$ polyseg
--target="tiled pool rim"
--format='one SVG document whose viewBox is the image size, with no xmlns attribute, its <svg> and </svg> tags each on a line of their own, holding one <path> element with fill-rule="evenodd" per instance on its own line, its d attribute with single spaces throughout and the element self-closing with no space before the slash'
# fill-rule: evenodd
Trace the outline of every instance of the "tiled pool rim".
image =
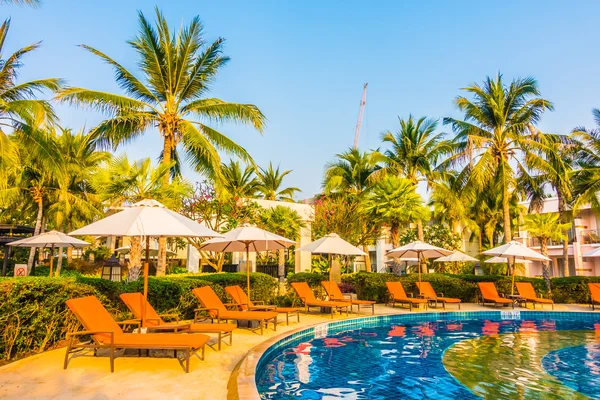
<svg viewBox="0 0 600 400">
<path fill-rule="evenodd" d="M 573 311 L 548 311 L 526 310 L 504 311 L 498 310 L 494 311 L 469 311 L 447 312 L 429 312 L 405 314 L 390 314 L 353 318 L 328 322 L 324 322 L 301 328 L 272 338 L 251 349 L 238 365 L 233 377 L 235 381 L 237 396 L 232 396 L 241 400 L 260 399 L 256 383 L 256 373 L 271 354 L 284 347 L 294 344 L 299 344 L 307 338 L 314 338 L 315 330 L 327 325 L 327 334 L 334 334 L 352 328 L 357 329 L 365 327 L 371 327 L 393 322 L 406 323 L 446 320 L 493 319 L 506 319 L 521 320 L 524 313 L 530 318 L 541 318 L 560 319 L 566 317 L 579 320 L 600 320 L 600 314 L 592 311 L 587 312 Z"/>
</svg>

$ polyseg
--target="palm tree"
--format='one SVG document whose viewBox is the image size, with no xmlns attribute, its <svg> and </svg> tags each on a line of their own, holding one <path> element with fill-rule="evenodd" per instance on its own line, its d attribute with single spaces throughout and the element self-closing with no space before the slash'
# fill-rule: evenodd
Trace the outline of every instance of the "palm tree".
<svg viewBox="0 0 600 400">
<path fill-rule="evenodd" d="M 259 182 L 258 189 L 259 192 L 265 200 L 276 200 L 293 202 L 294 193 L 300 191 L 300 189 L 296 187 L 286 187 L 282 188 L 283 178 L 293 171 L 292 170 L 288 170 L 280 172 L 280 167 L 274 168 L 271 161 L 266 169 L 259 168 L 257 172 L 257 177 Z"/>
<path fill-rule="evenodd" d="M 461 223 L 464 228 L 468 223 L 468 206 L 469 202 L 458 179 L 455 171 L 447 171 L 439 176 L 437 180 L 430 182 L 431 189 L 428 205 L 433 207 L 434 219 L 439 222 L 448 224 L 453 233 L 460 233 L 459 230 Z"/>
<path fill-rule="evenodd" d="M 242 167 L 238 161 L 229 160 L 231 162 L 222 165 L 223 181 L 222 186 L 226 193 L 227 193 L 235 198 L 251 198 L 257 195 L 259 183 L 255 174 L 255 168 L 251 166 Z"/>
<path fill-rule="evenodd" d="M 0 5 L 4 4 L 23 5 L 28 5 L 35 8 L 41 4 L 41 0 L 0 0 Z"/>
<path fill-rule="evenodd" d="M 556 213 L 544 213 L 542 214 L 530 214 L 524 217 L 524 225 L 529 234 L 533 237 L 537 237 L 540 242 L 541 250 L 541 254 L 547 257 L 548 255 L 548 244 L 549 240 L 566 240 L 567 236 L 565 232 L 570 228 L 571 223 L 560 223 L 560 215 Z M 551 291 L 550 270 L 549 261 L 543 261 L 543 276 L 549 291 Z"/>
<path fill-rule="evenodd" d="M 306 226 L 306 225 L 298 213 L 289 207 L 279 205 L 272 208 L 264 209 L 260 212 L 257 225 L 261 228 L 287 238 L 293 240 L 297 240 L 300 236 L 300 230 Z M 278 250 L 278 275 L 280 279 L 285 279 L 285 249 Z"/>
<path fill-rule="evenodd" d="M 378 163 L 382 158 L 381 154 L 374 152 L 370 153 L 366 152 L 361 152 L 357 149 L 350 149 L 345 152 L 336 155 L 336 160 L 327 165 L 323 182 L 323 186 L 326 194 L 337 196 L 349 196 L 348 201 L 357 201 L 362 204 L 366 195 L 373 186 L 375 182 L 375 173 L 378 169 Z M 362 245 L 365 253 L 365 264 L 367 273 L 371 271 L 371 265 L 368 246 L 371 239 L 372 226 L 373 222 L 367 215 L 361 213 L 356 217 L 360 219 L 361 234 L 358 245 Z"/>
<path fill-rule="evenodd" d="M 444 118 L 444 124 L 449 124 L 456 134 L 455 141 L 456 153 L 446 161 L 447 164 L 458 163 L 466 164 L 459 179 L 466 181 L 465 188 L 474 192 L 480 191 L 492 181 L 498 182 L 501 188 L 504 232 L 504 241 L 509 242 L 512 237 L 509 201 L 511 189 L 515 187 L 514 171 L 510 164 L 511 160 L 517 163 L 519 169 L 525 170 L 517 156 L 520 151 L 526 152 L 536 143 L 531 139 L 537 132 L 534 127 L 544 111 L 553 109 L 552 103 L 540 97 L 537 83 L 534 78 L 516 79 L 507 87 L 500 74 L 494 79 L 487 77 L 482 86 L 475 84 L 462 89 L 473 95 L 473 101 L 459 95 L 454 102 L 458 109 L 464 113 L 464 119 Z"/>
<path fill-rule="evenodd" d="M 578 127 L 573 130 L 572 137 L 578 140 L 580 143 L 574 157 L 576 161 L 577 170 L 573 172 L 573 186 L 574 198 L 577 199 L 574 205 L 576 209 L 585 204 L 590 204 L 594 210 L 600 210 L 600 201 L 597 195 L 600 190 L 600 109 L 593 109 L 593 115 L 597 128 L 588 130 L 584 127 Z"/>
<path fill-rule="evenodd" d="M 422 117 L 417 120 L 410 114 L 407 120 L 399 118 L 400 128 L 395 134 L 390 131 L 384 131 L 381 136 L 383 142 L 391 146 L 383 152 L 385 166 L 382 171 L 404 177 L 415 185 L 424 180 L 430 182 L 434 181 L 435 168 L 440 158 L 451 151 L 450 142 L 443 139 L 443 133 L 436 134 L 437 120 Z M 417 221 L 418 235 L 419 240 L 423 240 L 422 221 Z"/>
<path fill-rule="evenodd" d="M 220 150 L 235 155 L 248 162 L 251 158 L 246 150 L 218 131 L 206 124 L 206 122 L 239 122 L 250 125 L 262 133 L 265 123 L 265 117 L 257 107 L 251 104 L 242 104 L 227 102 L 217 98 L 205 97 L 222 67 L 228 62 L 229 58 L 222 55 L 224 39 L 220 38 L 207 45 L 202 33 L 202 25 L 197 15 L 189 25 L 172 33 L 163 15 L 157 8 L 155 27 L 139 12 L 140 31 L 137 37 L 128 43 L 137 53 L 142 80 L 106 54 L 90 46 L 81 46 L 113 67 L 117 83 L 126 95 L 73 87 L 62 90 L 58 96 L 58 101 L 81 105 L 106 113 L 108 117 L 92 130 L 100 144 L 109 145 L 114 148 L 137 139 L 150 129 L 156 128 L 163 139 L 162 164 L 171 168 L 172 175 L 178 175 L 180 161 L 179 150 L 183 151 L 187 160 L 196 171 L 218 181 L 222 180 Z M 166 239 L 159 240 L 159 266 L 166 267 Z M 167 185 L 170 178 L 168 174 L 163 177 L 163 185 Z"/>
<path fill-rule="evenodd" d="M 36 94 L 42 93 L 47 90 L 55 91 L 60 88 L 62 81 L 56 78 L 35 80 L 21 83 L 16 82 L 19 70 L 23 65 L 23 57 L 40 46 L 40 42 L 24 47 L 11 54 L 6 54 L 4 46 L 10 27 L 10 19 L 6 19 L 0 27 L 0 184 L 6 184 L 6 173 L 19 164 L 18 147 L 14 141 L 10 141 L 6 131 L 12 131 L 20 143 L 24 143 L 28 152 L 34 152 L 39 157 L 56 164 L 56 154 L 46 144 L 46 138 L 47 132 L 40 132 L 38 128 L 48 128 L 55 124 L 57 118 L 49 102 L 44 100 L 36 99 Z"/>
<path fill-rule="evenodd" d="M 389 226 L 392 243 L 394 248 L 399 245 L 400 228 L 405 224 L 426 218 L 427 212 L 421 197 L 416 191 L 416 185 L 407 179 L 392 175 L 387 175 L 374 186 L 365 202 L 365 211 L 371 214 L 372 218 L 376 218 Z"/>
</svg>

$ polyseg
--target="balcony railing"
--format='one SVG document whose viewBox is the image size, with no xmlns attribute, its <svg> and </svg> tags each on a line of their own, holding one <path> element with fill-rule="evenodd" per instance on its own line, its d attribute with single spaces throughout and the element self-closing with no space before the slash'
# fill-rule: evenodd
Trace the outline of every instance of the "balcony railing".
<svg viewBox="0 0 600 400">
<path fill-rule="evenodd" d="M 595 244 L 600 243 L 600 231 L 599 229 L 595 229 L 593 230 L 583 230 L 581 233 L 581 243 L 584 244 Z"/>
<path fill-rule="evenodd" d="M 528 246 L 532 247 L 541 246 L 540 242 L 538 238 L 532 237 L 533 238 L 528 238 Z M 569 244 L 572 244 L 575 236 L 574 234 L 574 230 L 572 228 L 567 231 L 568 241 Z M 558 240 L 559 241 L 549 240 L 548 242 L 548 246 L 560 246 L 562 245 L 562 241 Z"/>
</svg>

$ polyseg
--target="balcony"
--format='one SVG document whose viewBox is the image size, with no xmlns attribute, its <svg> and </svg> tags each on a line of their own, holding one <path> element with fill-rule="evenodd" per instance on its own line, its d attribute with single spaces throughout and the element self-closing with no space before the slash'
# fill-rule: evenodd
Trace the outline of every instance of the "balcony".
<svg viewBox="0 0 600 400">
<path fill-rule="evenodd" d="M 528 243 L 527 243 L 529 247 L 540 247 L 540 242 L 538 238 L 532 237 L 534 238 L 529 238 L 527 239 Z M 567 231 L 568 241 L 568 243 L 571 244 L 573 243 L 573 238 L 575 237 L 574 232 L 572 228 Z M 562 241 L 557 241 L 549 240 L 548 242 L 548 246 L 562 246 Z M 600 239 L 600 236 L 597 237 Z"/>
<path fill-rule="evenodd" d="M 582 230 L 581 233 L 581 244 L 600 244 L 600 230 L 598 229 L 593 229 L 591 230 Z"/>
</svg>

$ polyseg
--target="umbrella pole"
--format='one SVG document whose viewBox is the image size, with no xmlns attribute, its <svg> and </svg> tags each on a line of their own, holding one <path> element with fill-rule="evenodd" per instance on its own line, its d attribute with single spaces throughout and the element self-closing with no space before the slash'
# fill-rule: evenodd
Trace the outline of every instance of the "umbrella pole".
<svg viewBox="0 0 600 400">
<path fill-rule="evenodd" d="M 332 279 L 332 265 L 331 254 L 328 254 L 329 270 L 329 280 L 331 283 Z"/>
<path fill-rule="evenodd" d="M 246 263 L 247 283 L 247 290 L 248 300 L 251 301 L 250 288 L 250 273 L 249 254 L 249 246 L 250 242 L 246 243 Z"/>
<path fill-rule="evenodd" d="M 49 276 L 52 277 L 53 273 L 53 259 L 54 249 L 54 245 L 51 246 L 50 263 L 50 269 Z"/>
<path fill-rule="evenodd" d="M 515 295 L 514 294 L 515 279 L 516 263 L 516 257 L 517 256 L 513 257 L 512 272 L 512 279 L 511 292 L 511 296 Z"/>
<path fill-rule="evenodd" d="M 146 314 L 146 307 L 148 295 L 148 286 L 149 264 L 149 238 L 150 237 L 146 236 L 145 260 L 144 265 L 144 284 L 143 293 L 144 301 L 142 305 L 142 318 L 140 328 L 144 326 L 145 322 Z"/>
</svg>

